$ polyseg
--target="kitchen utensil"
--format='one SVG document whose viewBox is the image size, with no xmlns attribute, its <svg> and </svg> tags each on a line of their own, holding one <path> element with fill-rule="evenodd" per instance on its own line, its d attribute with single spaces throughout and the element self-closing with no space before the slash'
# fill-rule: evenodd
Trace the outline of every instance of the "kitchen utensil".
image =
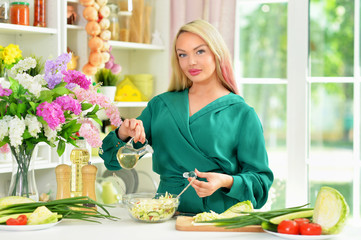
<svg viewBox="0 0 361 240">
<path fill-rule="evenodd" d="M 118 150 L 117 155 L 117 159 L 121 167 L 126 169 L 130 169 L 134 168 L 138 161 L 141 157 L 148 153 L 153 153 L 153 148 L 149 145 L 147 140 L 145 140 L 145 143 L 139 148 L 135 147 L 139 144 L 134 144 L 134 138 L 131 138 L 125 145 Z"/>
<path fill-rule="evenodd" d="M 183 173 L 183 177 L 186 178 L 192 177 L 193 178 L 185 188 L 178 194 L 177 198 L 179 199 L 180 197 L 185 191 L 193 182 L 197 177 L 196 173 L 193 171 L 189 171 L 191 172 L 187 172 Z"/>
<path fill-rule="evenodd" d="M 130 216 L 135 220 L 143 222 L 162 222 L 172 218 L 176 211 L 179 205 L 179 200 L 175 194 L 161 193 L 135 193 L 133 194 L 128 194 L 123 197 L 123 202 L 127 209 Z"/>
</svg>

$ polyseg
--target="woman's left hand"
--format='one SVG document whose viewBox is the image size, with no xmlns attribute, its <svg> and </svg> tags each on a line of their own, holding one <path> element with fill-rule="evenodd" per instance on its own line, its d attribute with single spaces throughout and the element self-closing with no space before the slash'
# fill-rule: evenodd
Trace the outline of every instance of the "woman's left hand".
<svg viewBox="0 0 361 240">
<path fill-rule="evenodd" d="M 217 190 L 222 187 L 228 188 L 229 189 L 232 187 L 233 183 L 233 177 L 229 175 L 220 173 L 208 172 L 200 172 L 196 169 L 195 168 L 195 172 L 199 178 L 204 178 L 208 181 L 202 181 L 195 179 L 191 185 L 195 190 L 198 196 L 201 197 L 206 197 L 211 195 Z M 192 180 L 192 178 L 188 178 L 188 182 Z"/>
</svg>

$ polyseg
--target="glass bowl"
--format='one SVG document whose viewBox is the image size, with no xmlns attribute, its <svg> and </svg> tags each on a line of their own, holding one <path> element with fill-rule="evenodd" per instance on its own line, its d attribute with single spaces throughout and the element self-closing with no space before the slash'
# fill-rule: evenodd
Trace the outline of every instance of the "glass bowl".
<svg viewBox="0 0 361 240">
<path fill-rule="evenodd" d="M 175 194 L 161 193 L 135 193 L 131 194 L 128 194 L 123 197 L 123 202 L 127 209 L 130 216 L 134 219 L 138 221 L 145 222 L 162 222 L 172 218 L 176 211 L 179 205 L 179 200 Z"/>
</svg>

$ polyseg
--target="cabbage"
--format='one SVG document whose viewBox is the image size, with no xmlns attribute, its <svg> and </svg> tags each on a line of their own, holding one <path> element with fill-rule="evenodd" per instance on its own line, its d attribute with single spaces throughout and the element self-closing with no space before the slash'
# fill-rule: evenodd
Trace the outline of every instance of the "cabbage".
<svg viewBox="0 0 361 240">
<path fill-rule="evenodd" d="M 245 214 L 242 212 L 253 212 L 254 209 L 252 204 L 251 201 L 247 200 L 247 201 L 240 202 L 234 205 L 229 208 L 224 212 L 220 214 L 218 214 L 212 211 L 208 212 L 204 212 L 200 213 L 193 217 L 194 222 L 210 221 L 213 220 L 225 218 L 230 218 L 239 216 Z"/>
<path fill-rule="evenodd" d="M 9 196 L 1 198 L 0 199 L 0 208 L 3 207 L 14 204 L 23 203 L 35 202 L 34 200 L 26 197 L 18 196 Z"/>
<path fill-rule="evenodd" d="M 320 224 L 322 228 L 322 234 L 337 234 L 341 232 L 346 222 L 349 212 L 349 207 L 347 203 L 341 193 L 334 189 L 330 187 L 322 187 L 318 193 L 316 200 L 314 209 L 313 222 Z"/>
<path fill-rule="evenodd" d="M 238 216 L 242 214 L 241 212 L 253 212 L 254 209 L 252 204 L 251 201 L 247 200 L 247 201 L 240 202 L 232 206 L 220 215 L 223 217 L 228 218 L 229 218 Z"/>
<path fill-rule="evenodd" d="M 54 223 L 58 221 L 58 217 L 57 213 L 55 213 L 51 212 L 48 208 L 44 206 L 40 206 L 29 216 L 27 224 L 29 225 L 33 225 L 44 224 Z"/>
</svg>

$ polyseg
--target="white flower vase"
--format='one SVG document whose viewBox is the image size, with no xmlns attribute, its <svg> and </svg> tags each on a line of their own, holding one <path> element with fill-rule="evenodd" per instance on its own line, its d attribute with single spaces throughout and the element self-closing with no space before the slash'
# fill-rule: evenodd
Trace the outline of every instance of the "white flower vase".
<svg viewBox="0 0 361 240">
<path fill-rule="evenodd" d="M 101 93 L 109 98 L 111 102 L 114 102 L 116 91 L 116 86 L 101 86 L 99 89 L 99 90 Z"/>
<path fill-rule="evenodd" d="M 38 152 L 38 147 L 36 146 L 30 150 L 28 149 L 27 145 L 23 144 L 16 148 L 11 146 L 10 147 L 12 155 L 13 167 L 10 185 L 9 190 L 9 196 L 18 196 L 27 197 L 37 201 L 39 200 L 39 196 L 36 184 L 34 170 L 33 166 Z"/>
</svg>

